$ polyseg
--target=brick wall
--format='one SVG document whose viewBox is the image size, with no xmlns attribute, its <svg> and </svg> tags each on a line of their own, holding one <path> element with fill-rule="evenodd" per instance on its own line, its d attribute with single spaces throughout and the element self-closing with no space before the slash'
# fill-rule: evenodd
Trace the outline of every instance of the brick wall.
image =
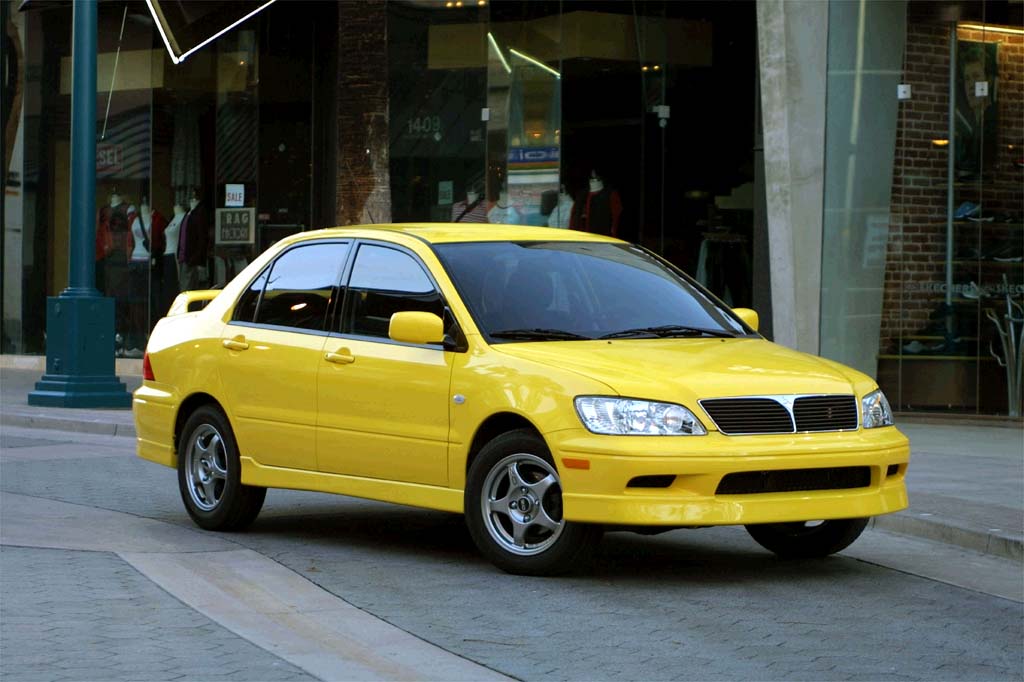
<svg viewBox="0 0 1024 682">
<path fill-rule="evenodd" d="M 338 9 L 338 119 L 337 224 L 387 222 L 391 221 L 388 143 L 387 3 L 382 1 L 342 0 Z"/>
<path fill-rule="evenodd" d="M 944 299 L 946 275 L 947 149 L 932 143 L 948 137 L 949 75 L 949 26 L 908 23 L 904 81 L 912 85 L 912 99 L 900 103 L 891 208 L 893 224 L 889 241 L 881 333 L 881 353 L 892 353 L 930 322 L 929 316 Z M 986 215 L 1020 213 L 1024 210 L 1024 172 L 1014 164 L 1024 153 L 1024 36 L 958 29 L 959 40 L 998 42 L 998 134 L 995 158 L 984 157 L 982 176 L 956 183 L 954 208 L 965 201 L 980 202 Z M 968 320 L 982 340 L 981 354 L 985 358 L 992 325 L 983 314 L 984 307 L 1006 307 L 998 287 L 1005 272 L 1014 286 L 1023 284 L 1021 264 L 999 264 L 963 257 L 955 259 L 953 292 L 958 314 Z M 1022 225 L 962 222 L 955 223 L 955 252 L 972 245 L 984 254 L 999 244 L 1016 244 L 1024 254 Z M 964 299 L 961 292 L 973 281 L 990 291 L 993 296 L 975 303 Z"/>
</svg>

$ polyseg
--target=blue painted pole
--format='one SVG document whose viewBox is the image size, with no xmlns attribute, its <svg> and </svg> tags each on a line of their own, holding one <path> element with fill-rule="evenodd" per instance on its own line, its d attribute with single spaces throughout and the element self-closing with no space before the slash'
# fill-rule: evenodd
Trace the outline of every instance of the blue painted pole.
<svg viewBox="0 0 1024 682">
<path fill-rule="evenodd" d="M 97 64 L 97 0 L 75 0 L 73 5 L 71 159 L 69 285 L 60 295 L 47 298 L 46 371 L 27 397 L 29 405 L 50 407 L 97 408 L 131 407 L 131 396 L 115 375 L 114 342 L 115 306 L 113 298 L 103 297 L 95 287 L 96 201 L 95 197 Z"/>
<path fill-rule="evenodd" d="M 101 296 L 95 287 L 95 263 L 94 254 L 96 230 L 95 218 L 96 214 L 95 186 L 96 150 L 97 34 L 97 0 L 75 0 L 73 7 L 73 36 L 72 40 L 73 74 L 71 137 L 71 170 L 69 284 L 63 296 Z"/>
</svg>

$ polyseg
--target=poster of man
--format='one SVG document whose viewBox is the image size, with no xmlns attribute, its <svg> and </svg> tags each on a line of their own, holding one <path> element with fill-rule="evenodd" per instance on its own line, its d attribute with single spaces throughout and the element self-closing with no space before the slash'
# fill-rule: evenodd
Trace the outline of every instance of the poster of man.
<svg viewBox="0 0 1024 682">
<path fill-rule="evenodd" d="M 998 44 L 993 42 L 957 41 L 955 153 L 957 179 L 968 180 L 982 171 L 982 164 L 989 167 L 995 163 L 998 131 L 998 108 L 997 104 L 998 88 Z M 978 83 L 987 83 L 987 94 L 979 94 Z"/>
</svg>

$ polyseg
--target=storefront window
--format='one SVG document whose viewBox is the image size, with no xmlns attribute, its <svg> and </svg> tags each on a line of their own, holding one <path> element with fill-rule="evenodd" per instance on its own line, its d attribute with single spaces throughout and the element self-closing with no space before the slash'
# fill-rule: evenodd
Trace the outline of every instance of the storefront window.
<svg viewBox="0 0 1024 682">
<path fill-rule="evenodd" d="M 1020 415 L 1020 341 L 1024 325 L 1024 178 L 1020 159 L 1024 130 L 1024 62 L 1020 58 L 1024 37 L 1020 9 L 1001 3 L 864 3 L 830 4 L 828 128 L 822 315 L 822 353 L 875 375 L 893 405 L 904 411 L 952 410 L 965 413 Z M 866 11 L 873 35 L 857 32 L 858 12 Z"/>
<path fill-rule="evenodd" d="M 96 166 L 96 287 L 115 302 L 115 352 L 118 357 L 141 358 L 151 329 L 181 290 L 223 286 L 265 248 L 285 235 L 310 228 L 312 221 L 314 58 L 318 21 L 336 16 L 324 2 L 277 4 L 176 64 L 167 52 L 145 2 L 100 2 L 98 20 Z M 3 352 L 45 353 L 45 296 L 56 296 L 67 287 L 70 175 L 71 7 L 46 5 L 16 13 L 23 56 L 18 72 L 23 103 L 15 154 L 11 154 L 18 187 L 16 201 L 5 201 L 5 233 L 19 237 L 5 241 Z M 220 6 L 212 2 L 203 6 L 211 11 Z"/>
<path fill-rule="evenodd" d="M 394 221 L 441 221 L 486 222 L 488 204 L 486 194 L 487 59 L 489 6 L 466 2 L 447 7 L 442 3 L 390 3 L 388 18 L 390 161 L 392 217 Z"/>
<path fill-rule="evenodd" d="M 487 147 L 489 222 L 544 226 L 569 227 L 572 199 L 560 177 L 562 68 L 560 3 L 501 3 L 492 8 L 492 19 L 488 36 L 488 102 Z"/>
</svg>

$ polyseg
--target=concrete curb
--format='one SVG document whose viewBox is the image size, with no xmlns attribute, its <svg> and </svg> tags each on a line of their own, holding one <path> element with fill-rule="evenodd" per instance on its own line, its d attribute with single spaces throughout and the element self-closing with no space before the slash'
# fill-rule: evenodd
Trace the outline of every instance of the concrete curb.
<svg viewBox="0 0 1024 682">
<path fill-rule="evenodd" d="M 12 369 L 38 371 L 41 375 L 46 369 L 46 356 L 0 354 L 0 369 Z M 115 375 L 120 376 L 142 376 L 142 359 L 115 358 Z"/>
<path fill-rule="evenodd" d="M 966 527 L 953 520 L 935 515 L 907 510 L 902 512 L 873 517 L 869 526 L 874 528 L 960 547 L 984 554 L 1017 561 L 1024 559 L 1024 540 L 1019 537 L 1013 537 L 1003 529 L 993 529 L 986 531 Z"/>
<path fill-rule="evenodd" d="M 54 430 L 76 433 L 83 433 L 123 437 L 136 438 L 135 424 L 123 424 L 69 417 L 56 417 L 11 413 L 4 411 L 0 416 L 0 424 L 18 427 Z"/>
</svg>

